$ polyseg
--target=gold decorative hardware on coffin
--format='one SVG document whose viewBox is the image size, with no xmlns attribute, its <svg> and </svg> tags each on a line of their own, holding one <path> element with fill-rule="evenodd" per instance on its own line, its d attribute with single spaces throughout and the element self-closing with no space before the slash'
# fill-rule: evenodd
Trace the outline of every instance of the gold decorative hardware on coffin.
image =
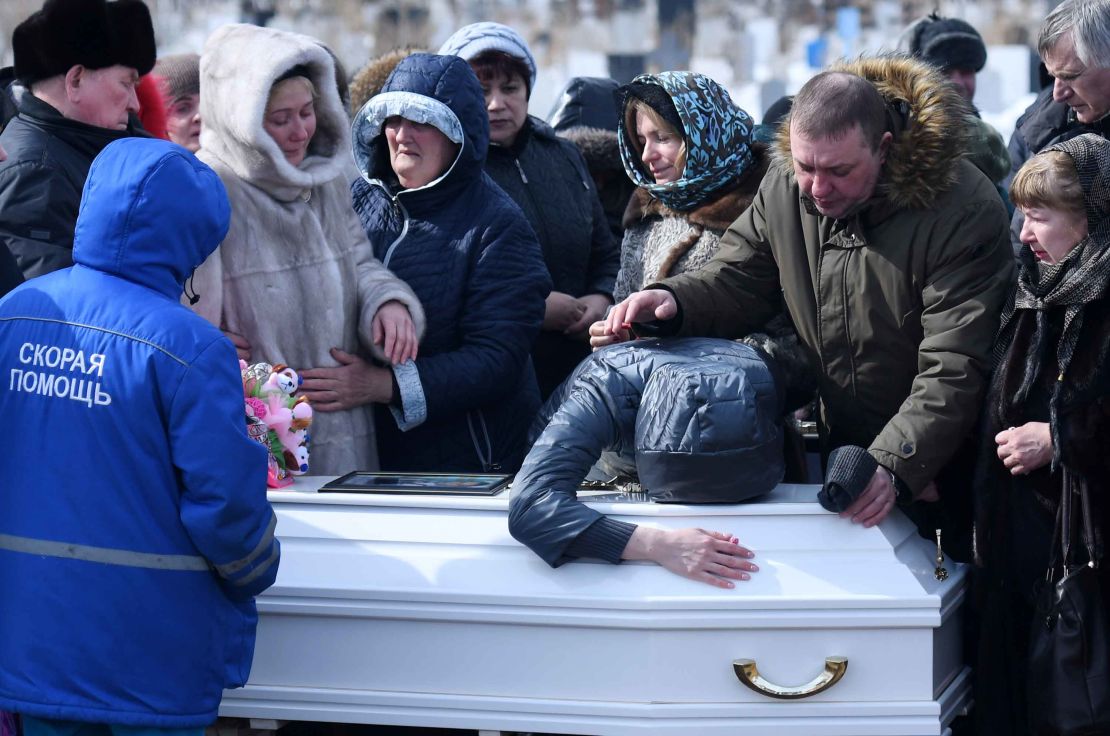
<svg viewBox="0 0 1110 736">
<path fill-rule="evenodd" d="M 826 658 L 824 671 L 808 683 L 797 687 L 787 687 L 774 684 L 765 679 L 760 675 L 755 661 L 750 659 L 738 659 L 733 662 L 734 672 L 741 683 L 756 692 L 773 698 L 789 700 L 800 699 L 812 696 L 831 688 L 844 676 L 848 666 L 847 657 L 834 656 Z"/>
</svg>

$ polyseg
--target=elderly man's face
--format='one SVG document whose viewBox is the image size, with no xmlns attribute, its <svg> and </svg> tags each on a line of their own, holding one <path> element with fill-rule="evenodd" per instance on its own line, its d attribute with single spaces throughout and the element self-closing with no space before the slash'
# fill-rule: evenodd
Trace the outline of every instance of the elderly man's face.
<svg viewBox="0 0 1110 736">
<path fill-rule="evenodd" d="M 72 71 L 67 77 L 71 102 L 70 117 L 90 125 L 115 130 L 125 130 L 128 124 L 130 113 L 138 114 L 139 106 L 136 91 L 139 76 L 136 69 L 119 65 L 98 69 L 79 68 L 80 72 L 75 75 Z"/>
<path fill-rule="evenodd" d="M 1087 124 L 1098 121 L 1110 111 L 1110 69 L 1085 66 L 1077 56 L 1072 36 L 1068 33 L 1061 36 L 1053 48 L 1045 53 L 1043 60 L 1049 73 L 1055 78 L 1053 93 L 1054 100 L 1068 105 L 1074 112 L 1079 122 Z"/>
<path fill-rule="evenodd" d="M 833 218 L 841 218 L 873 196 L 891 136 L 885 132 L 877 150 L 872 150 L 865 140 L 858 124 L 836 138 L 811 138 L 801 135 L 792 123 L 790 130 L 790 141 L 795 174 L 803 195 L 812 201 L 822 215 Z"/>
</svg>

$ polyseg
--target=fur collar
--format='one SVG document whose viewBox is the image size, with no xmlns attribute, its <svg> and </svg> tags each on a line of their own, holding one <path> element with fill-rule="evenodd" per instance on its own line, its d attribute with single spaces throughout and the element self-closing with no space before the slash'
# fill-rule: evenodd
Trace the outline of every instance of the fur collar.
<svg viewBox="0 0 1110 736">
<path fill-rule="evenodd" d="M 680 218 L 709 230 L 723 232 L 750 206 L 769 165 L 769 157 L 766 152 L 755 149 L 761 160 L 738 184 L 728 189 L 715 198 L 689 211 L 681 211 L 670 208 L 654 197 L 644 187 L 638 187 L 633 194 L 623 215 L 622 226 L 627 229 L 650 217 L 671 217 Z"/>
<path fill-rule="evenodd" d="M 200 65 L 202 94 L 200 111 L 204 124 L 201 135 L 201 159 L 216 158 L 239 177 L 263 189 L 279 200 L 291 201 L 307 190 L 332 180 L 349 169 L 351 157 L 349 124 L 338 94 L 331 55 L 317 42 L 308 36 L 242 24 L 222 26 L 206 42 Z M 270 89 L 279 76 L 298 64 L 307 66 L 318 95 L 316 106 L 317 127 L 305 159 L 298 168 L 289 164 L 276 143 L 263 128 L 263 119 Z"/>
<path fill-rule="evenodd" d="M 833 65 L 830 70 L 854 73 L 872 82 L 888 102 L 902 100 L 909 104 L 909 115 L 904 131 L 892 142 L 879 183 L 879 194 L 885 197 L 895 209 L 925 209 L 930 207 L 940 195 L 955 185 L 958 173 L 958 161 L 966 156 L 971 130 L 964 118 L 972 112 L 953 86 L 937 71 L 923 62 L 901 54 L 886 54 Z M 789 117 L 781 127 L 775 142 L 775 165 L 793 181 L 794 177 L 789 136 Z"/>
<path fill-rule="evenodd" d="M 379 93 L 390 75 L 401 61 L 419 50 L 407 47 L 402 49 L 392 50 L 371 60 L 355 75 L 350 84 L 351 104 L 353 113 L 357 113 L 369 99 Z"/>
<path fill-rule="evenodd" d="M 559 132 L 558 135 L 571 141 L 578 147 L 586 160 L 588 169 L 592 172 L 596 171 L 609 172 L 625 178 L 624 168 L 620 156 L 618 141 L 616 132 L 599 128 L 583 126 L 575 126 Z"/>
</svg>

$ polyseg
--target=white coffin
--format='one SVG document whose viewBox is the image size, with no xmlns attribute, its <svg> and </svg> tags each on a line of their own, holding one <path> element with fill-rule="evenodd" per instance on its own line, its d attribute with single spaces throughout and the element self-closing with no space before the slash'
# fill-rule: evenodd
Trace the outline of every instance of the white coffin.
<svg viewBox="0 0 1110 736">
<path fill-rule="evenodd" d="M 817 487 L 783 485 L 760 503 L 734 506 L 682 506 L 624 502 L 594 502 L 599 511 L 630 522 L 669 528 L 695 526 L 734 533 L 755 552 L 760 572 L 730 591 L 687 580 L 649 563 L 570 563 L 554 571 L 507 534 L 507 498 L 422 497 L 316 494 L 314 489 L 329 479 L 305 477 L 293 489 L 272 492 L 283 556 L 276 584 L 259 599 L 260 622 L 252 674 L 246 688 L 225 692 L 221 716 L 584 734 L 730 734 L 792 736 L 941 735 L 970 702 L 969 674 L 961 661 L 961 608 L 967 589 L 967 569 L 948 561 L 948 580 L 934 579 L 934 549 L 899 512 L 876 528 L 865 529 L 825 512 L 814 500 Z M 777 685 L 799 686 L 821 673 L 827 657 L 845 657 L 849 665 L 842 679 L 824 692 L 797 700 L 778 700 L 743 686 L 734 671 L 733 660 L 754 659 L 761 675 Z"/>
</svg>

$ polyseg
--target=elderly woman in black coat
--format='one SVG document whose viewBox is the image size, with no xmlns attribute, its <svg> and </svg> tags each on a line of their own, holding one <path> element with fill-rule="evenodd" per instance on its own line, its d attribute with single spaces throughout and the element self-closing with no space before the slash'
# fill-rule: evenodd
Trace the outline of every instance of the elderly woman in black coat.
<svg viewBox="0 0 1110 736">
<path fill-rule="evenodd" d="M 1030 734 L 1025 692 L 1030 638 L 1037 587 L 1048 569 L 1057 507 L 1064 487 L 1085 486 L 1092 501 L 1096 530 L 1105 540 L 1110 524 L 1110 142 L 1090 133 L 1049 147 L 1027 161 L 1012 182 L 1011 197 L 1025 215 L 1021 269 L 1012 302 L 1004 313 L 996 351 L 998 361 L 988 396 L 981 456 L 977 476 L 976 556 L 983 568 L 982 629 L 976 710 L 983 734 Z M 1110 592 L 1110 575 L 1101 567 L 1102 593 Z"/>
</svg>

